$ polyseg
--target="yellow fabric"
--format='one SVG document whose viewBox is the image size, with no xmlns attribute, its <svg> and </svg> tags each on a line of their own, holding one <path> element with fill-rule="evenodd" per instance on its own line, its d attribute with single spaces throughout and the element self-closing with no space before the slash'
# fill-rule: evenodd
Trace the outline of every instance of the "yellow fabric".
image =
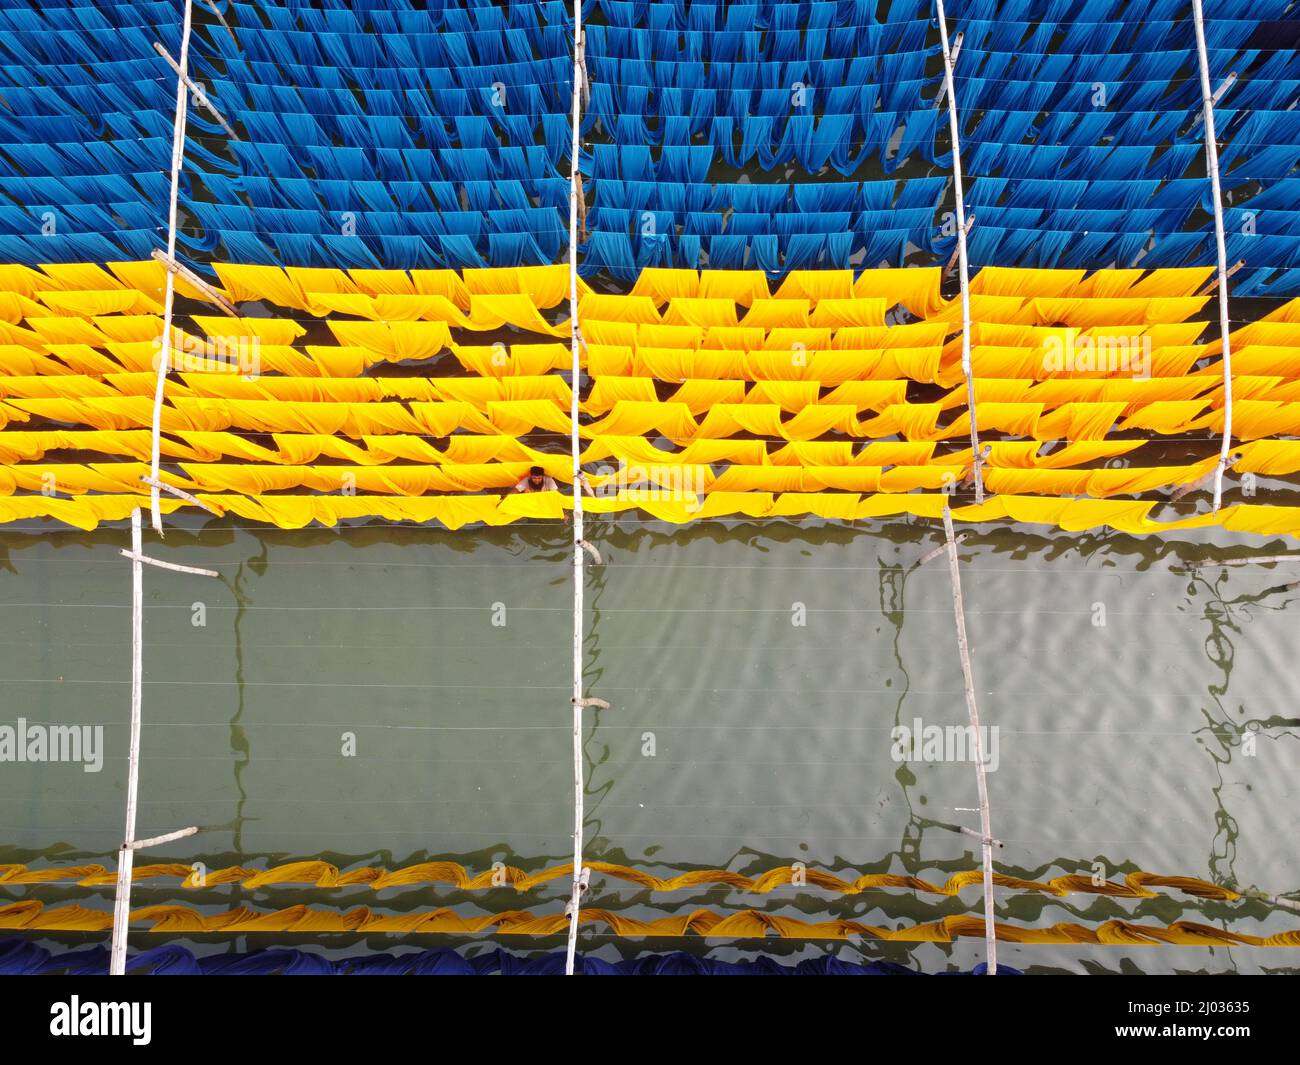
<svg viewBox="0 0 1300 1065">
<path fill-rule="evenodd" d="M 606 417 L 586 427 L 587 435 L 639 436 L 654 430 L 674 439 L 687 439 L 695 435 L 696 424 L 686 404 L 675 402 L 662 403 L 622 400 L 615 403 Z"/>
<path fill-rule="evenodd" d="M 795 270 L 788 273 L 775 295 L 778 300 L 807 300 L 814 304 L 829 300 L 851 300 L 854 296 L 852 271 L 846 270 L 823 271 L 819 270 Z"/>
<path fill-rule="evenodd" d="M 444 322 L 350 322 L 330 320 L 326 323 L 341 345 L 362 348 L 375 352 L 383 358 L 391 360 L 432 358 L 447 348 L 451 342 L 450 331 Z"/>
<path fill-rule="evenodd" d="M 730 299 L 674 297 L 669 303 L 667 312 L 663 315 L 663 323 L 670 325 L 682 325 L 706 327 L 717 326 L 733 326 L 738 324 L 735 302 Z"/>
<path fill-rule="evenodd" d="M 569 438 L 570 417 L 568 325 L 540 312 L 568 304 L 568 267 L 401 271 L 221 266 L 217 273 L 231 301 L 264 303 L 271 317 L 178 314 L 162 421 L 161 454 L 227 478 L 227 465 L 249 468 L 213 486 L 243 518 L 295 526 L 354 515 L 360 497 L 390 516 L 394 496 L 425 504 L 431 492 L 457 493 L 451 524 L 560 514 L 552 500 L 495 501 L 472 493 L 509 488 L 504 479 L 526 462 L 564 476 L 566 456 L 529 448 L 517 437 Z M 595 501 L 605 514 L 643 503 L 651 514 L 676 522 L 712 516 L 936 517 L 946 485 L 972 468 L 958 302 L 939 298 L 939 270 L 793 271 L 773 291 L 762 271 L 645 270 L 628 296 L 608 296 L 579 285 L 584 363 L 592 383 L 581 405 L 585 456 L 644 466 L 653 484 L 675 467 L 707 487 L 701 507 L 631 496 Z M 988 269 L 973 279 L 971 340 L 978 429 L 991 449 L 986 472 L 993 497 L 980 508 L 956 508 L 956 520 L 1044 520 L 1068 529 L 1105 523 L 1132 533 L 1223 525 L 1291 531 L 1287 508 L 1234 508 L 1166 524 L 1149 520 L 1149 503 L 1113 499 L 1201 479 L 1223 429 L 1224 386 L 1206 296 L 1195 296 L 1213 271 L 1061 271 Z M 138 469 L 148 455 L 164 266 L 149 262 L 0 267 L 0 404 L 2 489 L 14 505 L 54 480 L 75 497 L 50 503 L 85 528 L 95 511 L 61 506 L 139 494 Z M 1234 438 L 1241 443 L 1237 471 L 1276 476 L 1298 472 L 1287 435 L 1300 434 L 1300 299 L 1234 333 Z M 1203 439 L 1180 465 L 1091 468 L 1149 442 L 1109 439 L 1110 433 Z M 305 346 L 301 317 L 310 313 L 354 316 L 326 320 L 337 344 Z M 1113 339 L 1151 353 L 1139 372 L 1105 362 Z M 508 329 L 534 334 L 528 344 L 484 344 L 473 334 Z M 445 357 L 436 377 L 383 365 Z M 256 351 L 254 372 L 230 372 L 229 349 Z M 335 496 L 335 466 L 356 478 L 361 496 Z M 1062 370 L 1046 357 L 1066 346 L 1086 359 Z M 269 495 L 294 490 L 330 492 L 328 497 Z M 1035 492 L 1092 497 L 1076 501 L 1036 496 Z M 86 461 L 95 451 L 124 463 Z"/>
<path fill-rule="evenodd" d="M 1084 270 L 1059 270 L 1024 268 L 984 267 L 970 280 L 970 293 L 981 295 L 1029 297 L 1062 297 L 1073 294 L 1083 280 Z"/>
<path fill-rule="evenodd" d="M 656 400 L 654 381 L 647 377 L 623 377 L 603 376 L 597 378 L 587 399 L 583 405 L 583 410 L 590 415 L 602 415 L 611 410 L 615 402 L 622 400 L 630 400 L 652 402 Z"/>
<path fill-rule="evenodd" d="M 762 298 L 754 301 L 740 321 L 743 326 L 770 329 L 781 327 L 792 327 L 803 328 L 810 325 L 809 317 L 811 309 L 811 301 L 804 299 L 776 299 Z"/>
<path fill-rule="evenodd" d="M 761 271 L 742 271 L 708 270 L 702 272 L 698 296 L 703 299 L 715 299 L 750 306 L 755 300 L 767 297 L 769 293 L 769 288 L 765 274 Z"/>
<path fill-rule="evenodd" d="M 470 303 L 470 294 L 461 276 L 451 269 L 435 269 L 433 270 L 412 270 L 410 274 L 413 287 L 416 293 L 426 295 L 434 295 L 442 297 L 461 310 L 468 310 Z"/>
<path fill-rule="evenodd" d="M 746 399 L 745 384 L 741 381 L 698 379 L 686 379 L 672 394 L 671 401 L 686 404 L 692 415 L 697 418 L 718 403 L 733 403 L 742 402 Z M 597 389 L 601 384 L 603 379 L 598 378 L 596 384 Z M 650 381 L 649 377 L 637 380 Z"/>
<path fill-rule="evenodd" d="M 657 305 L 662 305 L 674 297 L 694 297 L 698 295 L 700 282 L 698 272 L 693 270 L 666 268 L 645 268 L 639 274 L 630 294 L 636 297 L 645 296 L 651 298 Z"/>
<path fill-rule="evenodd" d="M 1040 419 L 1035 436 L 1042 440 L 1091 440 L 1104 438 L 1116 419 L 1122 415 L 1125 406 L 1122 402 L 1108 403 L 1080 403 L 1065 404 Z"/>
<path fill-rule="evenodd" d="M 853 294 L 859 298 L 882 298 L 905 307 L 917 318 L 931 318 L 944 306 L 940 294 L 941 270 L 936 268 L 911 268 L 877 269 L 863 271 L 853 286 Z"/>
<path fill-rule="evenodd" d="M 463 891 L 481 891 L 509 887 L 521 894 L 572 876 L 572 863 L 554 865 L 531 873 L 515 866 L 487 869 L 475 874 L 456 861 L 432 861 L 391 869 L 380 866 L 365 866 L 347 871 L 319 859 L 278 864 L 262 871 L 235 865 L 208 870 L 200 879 L 190 864 L 162 863 L 134 866 L 132 881 L 175 880 L 179 888 L 190 891 L 241 884 L 249 891 L 292 885 L 328 889 L 368 887 L 376 891 L 444 883 Z M 754 876 L 723 869 L 697 869 L 667 877 L 622 864 L 584 860 L 583 866 L 599 876 L 620 880 L 653 892 L 669 892 L 714 885 L 756 894 L 768 894 L 797 882 L 799 876 L 807 886 L 847 896 L 879 889 L 899 889 L 952 897 L 982 882 L 982 872 L 977 869 L 960 870 L 941 881 L 905 874 L 883 873 L 862 874 L 850 880 L 822 869 L 778 866 Z M 1200 899 L 1234 902 L 1244 897 L 1231 889 L 1198 878 L 1137 871 L 1125 874 L 1123 881 L 1108 880 L 1097 883 L 1093 876 L 1069 874 L 1039 881 L 993 872 L 994 885 L 1020 891 L 1037 891 L 1057 897 L 1079 894 L 1138 899 L 1162 897 L 1154 888 L 1165 888 Z M 72 883 L 87 887 L 113 886 L 117 873 L 99 864 L 80 864 L 34 869 L 22 864 L 0 865 L 0 884 L 15 886 Z"/>
<path fill-rule="evenodd" d="M 495 401 L 487 403 L 487 414 L 494 431 L 511 435 L 524 435 L 538 429 L 547 430 L 565 436 L 569 435 L 571 428 L 570 411 L 551 400 L 516 400 L 512 401 Z M 417 404 L 412 406 L 423 409 L 433 405 Z M 459 426 L 469 428 L 463 420 Z"/>
<path fill-rule="evenodd" d="M 386 915 L 360 905 L 345 910 L 326 910 L 299 905 L 271 911 L 258 911 L 245 906 L 225 911 L 205 912 L 185 905 L 152 905 L 131 910 L 127 921 L 150 932 L 170 935 L 284 933 L 405 934 L 493 934 L 554 937 L 563 933 L 571 918 L 561 911 L 538 916 L 528 911 L 514 910 L 491 914 L 464 915 L 445 908 Z M 614 911 L 587 906 L 579 911 L 578 923 L 599 926 L 614 936 L 758 939 L 771 935 L 794 940 L 847 940 L 857 937 L 881 941 L 950 943 L 962 937 L 982 939 L 986 932 L 984 918 L 971 915 L 948 916 L 936 921 L 885 928 L 846 918 L 817 921 L 749 909 L 720 913 L 701 908 L 671 916 L 642 920 Z M 1263 936 L 1229 931 L 1218 926 L 1187 922 L 1162 925 L 1112 919 L 1090 927 L 1067 921 L 1044 927 L 995 922 L 996 938 L 1008 943 L 1117 946 L 1300 947 L 1300 928 Z M 113 923 L 112 909 L 91 909 L 75 904 L 47 908 L 33 898 L 0 906 L 0 928 L 43 933 L 58 931 L 108 931 Z"/>
<path fill-rule="evenodd" d="M 307 496 L 253 496 L 201 493 L 198 498 L 220 511 L 286 528 L 298 528 L 314 522 L 328 526 L 349 518 L 374 517 L 390 521 L 440 522 L 452 529 L 468 523 L 506 524 L 523 516 L 555 515 L 555 500 L 562 508 L 572 501 L 563 493 L 538 493 L 552 498 L 523 502 L 497 496 L 460 495 L 415 497 L 355 495 Z M 1219 525 L 1234 531 L 1300 537 L 1300 507 L 1228 506 L 1218 513 L 1161 523 L 1149 519 L 1152 502 L 1094 499 L 1073 500 L 1002 494 L 979 506 L 957 507 L 952 513 L 955 521 L 1011 520 L 1054 525 L 1072 532 L 1107 525 L 1124 532 L 1144 534 Z M 667 521 L 683 523 L 703 518 L 741 515 L 758 518 L 817 512 L 849 519 L 909 514 L 936 519 L 948 504 L 947 495 L 830 493 L 793 493 L 793 500 L 765 492 L 710 492 L 699 505 L 638 499 L 633 492 L 614 499 L 591 499 L 593 512 L 610 513 L 641 508 Z M 0 496 L 0 523 L 46 517 L 85 529 L 94 529 L 100 521 L 123 521 L 139 503 L 140 495 L 102 495 L 63 499 L 41 495 Z M 163 499 L 167 514 L 186 504 L 180 499 Z"/>
<path fill-rule="evenodd" d="M 160 302 L 134 289 L 119 288 L 110 290 L 54 291 L 39 291 L 35 294 L 48 310 L 57 314 L 90 317 L 115 313 L 138 314 L 162 314 L 165 308 Z"/>
<path fill-rule="evenodd" d="M 843 326 L 885 326 L 885 313 L 889 309 L 885 298 L 848 298 L 846 299 L 824 299 L 817 303 L 811 317 L 810 325 L 837 328 Z"/>
<path fill-rule="evenodd" d="M 1234 468 L 1238 471 L 1280 476 L 1300 471 L 1300 440 L 1258 440 L 1241 446 L 1237 450 L 1241 458 Z M 1 441 L 10 434 L 0 434 Z"/>
<path fill-rule="evenodd" d="M 788 413 L 798 412 L 810 405 L 817 403 L 820 391 L 819 383 L 815 381 L 759 381 L 750 388 L 743 398 L 745 402 L 752 403 L 775 404 Z"/>
<path fill-rule="evenodd" d="M 214 263 L 213 267 L 217 274 L 225 291 L 233 303 L 264 300 L 291 309 L 307 310 L 302 291 L 279 267 Z"/>
<path fill-rule="evenodd" d="M 1151 403 L 1133 412 L 1116 426 L 1118 430 L 1143 429 L 1162 434 L 1173 434 L 1189 432 L 1195 425 L 1199 416 L 1208 404 L 1205 400 L 1173 401 Z"/>
</svg>

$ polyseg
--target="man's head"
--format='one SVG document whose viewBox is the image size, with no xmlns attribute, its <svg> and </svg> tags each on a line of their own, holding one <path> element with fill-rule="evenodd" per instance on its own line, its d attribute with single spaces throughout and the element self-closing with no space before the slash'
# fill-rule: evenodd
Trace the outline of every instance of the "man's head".
<svg viewBox="0 0 1300 1065">
<path fill-rule="evenodd" d="M 545 480 L 545 472 L 542 466 L 532 466 L 529 472 L 528 479 L 531 487 L 541 488 Z"/>
</svg>

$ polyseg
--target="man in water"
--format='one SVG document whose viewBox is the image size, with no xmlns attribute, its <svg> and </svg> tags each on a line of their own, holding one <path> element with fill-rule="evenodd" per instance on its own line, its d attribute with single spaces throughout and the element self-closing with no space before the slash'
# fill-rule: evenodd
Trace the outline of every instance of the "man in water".
<svg viewBox="0 0 1300 1065">
<path fill-rule="evenodd" d="M 519 480 L 514 487 L 514 491 L 527 493 L 559 490 L 557 482 L 551 477 L 546 474 L 544 468 L 540 466 L 533 466 L 527 475 Z M 585 495 L 595 495 L 595 493 L 585 473 L 579 473 L 579 482 Z"/>
<path fill-rule="evenodd" d="M 545 473 L 544 467 L 538 466 L 533 466 L 527 475 L 519 480 L 514 487 L 515 492 L 533 492 L 556 491 L 558 487 L 556 481 Z"/>
</svg>

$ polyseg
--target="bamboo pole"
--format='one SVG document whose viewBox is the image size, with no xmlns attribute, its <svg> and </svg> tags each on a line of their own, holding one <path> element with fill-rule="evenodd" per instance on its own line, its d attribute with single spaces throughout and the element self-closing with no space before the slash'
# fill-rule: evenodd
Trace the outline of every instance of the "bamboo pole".
<svg viewBox="0 0 1300 1065">
<path fill-rule="evenodd" d="M 573 837 L 573 867 L 565 968 L 566 976 L 574 973 L 581 895 L 587 883 L 582 865 L 585 777 L 583 755 L 583 635 L 584 613 L 583 605 L 585 544 L 580 456 L 579 407 L 582 338 L 578 317 L 578 291 L 577 254 L 581 188 L 579 169 L 581 110 L 585 67 L 581 0 L 573 0 L 573 49 L 572 128 L 570 182 L 569 241 L 571 359 L 571 451 L 573 475 L 573 636 L 572 640 L 573 670 L 572 699 L 574 820 Z"/>
<path fill-rule="evenodd" d="M 987 975 L 997 975 L 997 965 L 992 872 L 992 849 L 996 842 L 992 833 L 984 755 L 964 614 L 956 543 L 950 509 L 945 505 L 943 516 L 948 555 L 959 652 L 962 669 L 965 699 L 972 730 L 981 822 L 981 840 L 983 867 L 983 886 L 987 971 Z"/>
<path fill-rule="evenodd" d="M 230 139 L 238 141 L 239 137 L 221 113 L 211 102 L 202 88 L 192 81 L 188 75 L 163 47 L 160 43 L 155 42 L 154 49 L 168 64 L 189 89 L 196 102 L 207 110 L 223 128 Z"/>
<path fill-rule="evenodd" d="M 138 507 L 132 511 L 132 619 L 131 712 L 125 828 L 121 847 L 119 851 L 110 955 L 110 975 L 125 975 L 125 967 L 131 884 L 134 860 L 138 794 L 139 762 L 141 727 L 143 598 L 141 514 Z"/>
<path fill-rule="evenodd" d="M 217 305 L 227 316 L 236 318 L 240 317 L 239 313 L 223 294 L 205 281 L 183 264 L 171 259 L 159 249 L 154 249 L 151 253 L 151 257 L 173 271 Z"/>
<path fill-rule="evenodd" d="M 966 241 L 967 225 L 965 214 L 963 184 L 960 156 L 960 143 L 959 122 L 953 73 L 954 55 L 950 46 L 943 0 L 936 0 L 944 63 L 944 84 L 947 96 L 952 152 L 954 186 L 956 209 L 957 245 L 962 312 L 962 367 L 967 383 L 967 400 L 970 419 L 970 432 L 973 451 L 976 456 L 980 454 L 975 394 L 972 370 L 970 344 L 971 319 L 969 285 L 969 266 Z M 984 493 L 980 465 L 977 458 L 974 468 L 975 503 L 983 503 Z"/>
<path fill-rule="evenodd" d="M 183 165 L 187 96 L 188 53 L 192 22 L 192 1 L 185 0 L 180 50 L 176 66 L 178 71 L 172 154 L 167 246 L 167 259 L 174 263 L 176 256 L 176 238 L 180 171 Z M 165 287 L 163 333 L 159 352 L 152 421 L 151 464 L 151 478 L 156 482 L 159 476 L 161 419 L 166 379 L 170 366 L 175 290 L 175 271 L 167 270 Z M 159 489 L 154 485 L 151 489 L 151 520 L 153 528 L 162 535 Z"/>
<path fill-rule="evenodd" d="M 1214 561 L 1196 562 L 1190 567 L 1195 569 L 1216 567 L 1220 566 L 1229 567 L 1252 565 L 1262 565 L 1300 561 L 1300 554 L 1285 554 L 1281 555 L 1275 555 Z"/>
<path fill-rule="evenodd" d="M 1231 365 L 1228 272 L 1214 113 L 1215 96 L 1212 92 L 1204 28 L 1202 0 L 1192 0 L 1203 108 L 1206 153 L 1213 200 L 1217 271 L 1219 282 L 1217 288 L 1222 346 L 1222 362 L 1224 386 L 1224 423 L 1220 459 L 1215 471 L 1212 510 L 1217 513 L 1222 502 L 1223 474 L 1228 463 L 1231 445 L 1233 401 Z"/>
</svg>

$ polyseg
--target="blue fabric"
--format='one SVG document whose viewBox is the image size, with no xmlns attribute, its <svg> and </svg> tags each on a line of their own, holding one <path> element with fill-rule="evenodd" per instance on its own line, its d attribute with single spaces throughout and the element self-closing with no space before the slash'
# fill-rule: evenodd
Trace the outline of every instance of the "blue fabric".
<svg viewBox="0 0 1300 1065">
<path fill-rule="evenodd" d="M 234 36 L 205 26 L 192 37 L 191 69 L 242 137 L 228 142 L 208 113 L 191 106 L 180 194 L 185 220 L 178 247 L 197 266 L 219 255 L 253 263 L 420 268 L 556 262 L 567 257 L 572 15 L 564 0 L 509 4 L 361 0 L 318 5 L 229 3 Z M 586 55 L 591 97 L 583 104 L 581 168 L 591 202 L 582 271 L 629 279 L 648 265 L 722 265 L 780 274 L 789 269 L 946 261 L 953 242 L 937 228 L 952 199 L 947 104 L 941 104 L 933 7 L 921 0 L 754 0 L 737 4 L 658 0 L 589 0 Z M 1154 266 L 1213 262 L 1195 40 L 1183 0 L 963 0 L 948 16 L 964 40 L 955 80 L 974 260 L 1001 265 Z M 178 0 L 135 0 L 103 6 L 0 6 L 0 250 L 14 262 L 141 258 L 164 241 L 175 80 L 151 49 L 157 39 L 174 54 L 179 42 Z M 1280 0 L 1216 10 L 1206 27 L 1211 82 L 1238 74 L 1215 107 L 1230 257 L 1246 259 L 1233 292 L 1294 295 L 1300 230 L 1300 31 Z"/>
</svg>

